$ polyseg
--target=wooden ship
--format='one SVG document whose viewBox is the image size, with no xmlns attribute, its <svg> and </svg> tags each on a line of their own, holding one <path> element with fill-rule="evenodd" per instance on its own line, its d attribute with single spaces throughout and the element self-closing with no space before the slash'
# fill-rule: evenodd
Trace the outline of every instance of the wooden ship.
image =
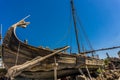
<svg viewBox="0 0 120 80">
<path fill-rule="evenodd" d="M 18 26 L 24 28 L 30 23 L 25 21 L 26 18 L 23 19 L 11 26 L 8 30 L 3 40 L 2 49 L 2 58 L 4 65 L 5 69 L 7 70 L 6 77 L 9 78 L 13 79 L 17 77 L 22 77 L 32 79 L 52 79 L 57 80 L 58 78 L 62 78 L 67 76 L 71 76 L 80 75 L 84 73 L 88 73 L 88 74 L 96 72 L 96 70 L 102 66 L 103 66 L 103 61 L 97 58 L 92 57 L 88 57 L 83 54 L 85 54 L 84 52 L 80 52 L 80 48 L 78 39 L 78 35 L 76 25 L 74 10 L 73 0 L 71 0 L 72 11 L 73 15 L 73 19 L 75 27 L 76 37 L 77 42 L 78 46 L 78 54 L 70 54 L 66 52 L 63 52 L 69 48 L 69 46 L 67 46 L 53 50 L 43 48 L 39 47 L 35 47 L 28 44 L 18 39 L 18 38 L 15 31 Z"/>
<path fill-rule="evenodd" d="M 19 22 L 15 24 L 11 27 L 9 29 L 7 32 L 6 36 L 4 38 L 2 48 L 2 56 L 4 65 L 6 70 L 8 71 L 6 76 L 9 77 L 15 77 L 20 76 L 30 78 L 41 78 L 39 79 L 48 78 L 54 78 L 54 70 L 56 67 L 57 71 L 57 76 L 58 78 L 72 75 L 76 75 L 80 74 L 79 69 L 83 69 L 83 71 L 86 67 L 86 66 L 93 71 L 96 71 L 99 67 L 103 65 L 103 61 L 95 58 L 87 57 L 83 55 L 77 54 L 70 54 L 63 52 L 65 50 L 69 47 L 67 46 L 57 50 L 50 50 L 42 48 L 34 47 L 23 42 L 18 39 L 15 33 L 15 28 L 16 30 L 17 26 L 24 26 L 28 24 L 23 20 Z"/>
</svg>

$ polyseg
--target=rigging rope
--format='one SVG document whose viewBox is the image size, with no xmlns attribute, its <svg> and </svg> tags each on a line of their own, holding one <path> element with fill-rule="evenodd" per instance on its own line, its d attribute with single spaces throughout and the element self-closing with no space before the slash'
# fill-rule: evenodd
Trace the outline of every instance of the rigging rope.
<svg viewBox="0 0 120 80">
<path fill-rule="evenodd" d="M 70 26 L 67 32 L 66 32 L 62 39 L 61 39 L 54 45 L 57 45 L 61 43 L 68 35 L 70 32 L 70 28 L 71 30 Z"/>
<path fill-rule="evenodd" d="M 80 26 L 82 31 L 87 43 L 91 50 L 94 50 L 92 46 L 88 37 L 85 30 L 79 17 L 77 15 L 78 22 Z M 93 54 L 92 52 L 92 56 L 95 56 Z"/>
<path fill-rule="evenodd" d="M 70 44 L 69 42 L 70 46 L 70 55 L 72 52 L 72 35 L 68 35 L 71 34 L 72 24 L 72 14 L 71 13 L 69 18 L 70 18 L 69 21 L 70 19 L 70 23 L 68 29 L 68 30 L 63 37 L 63 38 L 58 41 L 55 45 L 57 45 L 62 42 L 65 38 L 70 36 Z M 72 12 L 71 7 L 69 11 L 70 11 L 70 13 Z M 67 42 L 67 44 L 68 44 L 68 43 Z"/>
<path fill-rule="evenodd" d="M 72 26 L 72 21 L 71 19 L 70 24 L 68 28 L 68 30 L 62 38 L 62 40 L 61 38 L 58 42 L 57 41 L 55 45 L 57 45 L 61 43 L 64 39 L 68 37 L 68 34 L 70 34 Z"/>
</svg>

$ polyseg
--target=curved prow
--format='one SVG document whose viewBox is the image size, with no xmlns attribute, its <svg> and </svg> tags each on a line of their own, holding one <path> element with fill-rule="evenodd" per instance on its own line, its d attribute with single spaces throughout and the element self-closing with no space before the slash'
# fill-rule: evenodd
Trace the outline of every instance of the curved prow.
<svg viewBox="0 0 120 80">
<path fill-rule="evenodd" d="M 8 67 L 5 68 L 9 68 L 15 64 L 16 56 L 18 52 L 18 48 L 20 45 L 20 49 L 19 53 L 20 53 L 22 49 L 22 53 L 21 53 L 23 58 L 24 55 L 25 59 L 23 61 L 18 61 L 18 65 L 19 64 L 22 62 L 22 63 L 30 59 L 31 58 L 32 58 L 33 54 L 31 53 L 29 53 L 33 50 L 26 52 L 26 48 L 28 51 L 29 45 L 25 44 L 17 37 L 16 32 L 16 28 L 19 27 L 25 28 L 30 22 L 26 22 L 25 19 L 26 19 L 31 15 L 29 15 L 27 16 L 21 20 L 11 26 L 8 30 L 3 40 L 3 51 L 2 55 L 4 64 Z M 29 54 L 30 57 L 28 58 L 26 58 Z M 18 57 L 21 58 L 21 56 Z M 34 48 L 33 46 L 32 48 Z M 36 57 L 35 55 L 34 57 Z M 24 54 L 23 53 L 22 55 L 23 52 Z"/>
<path fill-rule="evenodd" d="M 26 19 L 29 17 L 31 16 L 29 15 L 27 16 L 18 22 L 11 26 L 15 28 L 19 26 L 24 28 L 29 24 L 31 23 L 29 22 L 25 22 L 25 18 Z"/>
</svg>

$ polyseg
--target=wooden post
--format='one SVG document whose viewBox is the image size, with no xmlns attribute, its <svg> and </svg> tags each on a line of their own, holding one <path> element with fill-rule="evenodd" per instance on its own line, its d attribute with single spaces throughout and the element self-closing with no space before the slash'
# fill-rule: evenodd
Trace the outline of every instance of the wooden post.
<svg viewBox="0 0 120 80">
<path fill-rule="evenodd" d="M 58 64 L 56 62 L 56 57 L 54 57 L 55 64 L 54 65 L 54 80 L 57 80 L 57 68 Z"/>
<path fill-rule="evenodd" d="M 89 77 L 90 79 L 91 80 L 92 80 L 90 73 L 86 64 L 86 69 Z"/>
<path fill-rule="evenodd" d="M 79 72 L 84 76 L 85 80 L 87 80 L 86 76 L 85 75 L 81 69 L 79 67 Z"/>
</svg>

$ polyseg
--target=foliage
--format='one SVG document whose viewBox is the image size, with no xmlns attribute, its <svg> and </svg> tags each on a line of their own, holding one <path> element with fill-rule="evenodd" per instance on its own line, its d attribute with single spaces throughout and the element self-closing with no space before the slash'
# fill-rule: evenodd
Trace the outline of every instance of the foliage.
<svg viewBox="0 0 120 80">
<path fill-rule="evenodd" d="M 109 59 L 108 58 L 104 59 L 105 66 L 106 65 L 108 65 L 109 61 Z"/>
</svg>

